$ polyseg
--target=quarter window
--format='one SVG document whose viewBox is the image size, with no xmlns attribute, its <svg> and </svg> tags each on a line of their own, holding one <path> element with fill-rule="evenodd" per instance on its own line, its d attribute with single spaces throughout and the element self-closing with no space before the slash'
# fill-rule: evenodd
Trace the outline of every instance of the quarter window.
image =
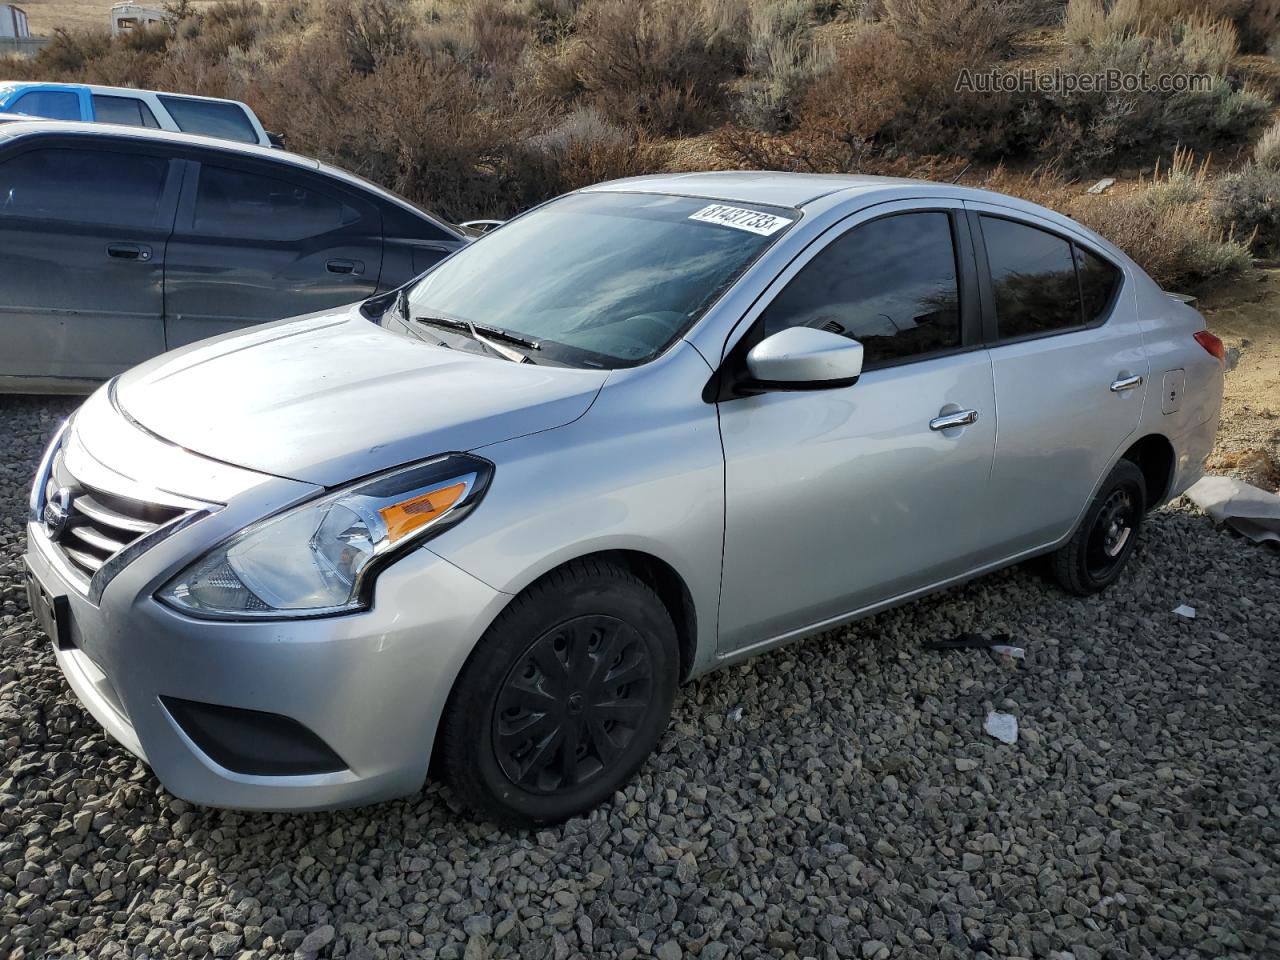
<svg viewBox="0 0 1280 960">
<path fill-rule="evenodd" d="M 793 326 L 808 326 L 828 330 L 859 341 L 864 346 L 864 366 L 882 365 L 958 347 L 962 340 L 956 258 L 949 214 L 931 211 L 893 215 L 858 226 L 831 243 L 804 267 L 762 314 L 764 337 Z"/>
<path fill-rule="evenodd" d="M 101 122 L 158 129 L 159 124 L 148 106 L 140 98 L 124 96 L 96 95 L 92 97 L 96 119 Z"/>
<path fill-rule="evenodd" d="M 1068 241 L 1034 227 L 995 217 L 982 216 L 981 220 L 994 294 L 998 337 L 1006 339 L 1038 335 L 1081 326 L 1082 322 L 1080 295 L 1071 245 Z"/>
<path fill-rule="evenodd" d="M 169 165 L 165 158 L 124 152 L 63 149 L 35 149 L 18 155 L 0 165 L 0 217 L 16 216 L 82 223 L 97 223 L 121 226 L 151 226 L 156 222 Z"/>
<path fill-rule="evenodd" d="M 1105 260 L 1075 245 L 1076 263 L 1079 274 L 1085 324 L 1099 324 L 1104 320 L 1122 276 L 1120 270 Z"/>
<path fill-rule="evenodd" d="M 354 209 L 333 198 L 301 184 L 233 169 L 202 165 L 195 207 L 194 229 L 202 234 L 286 241 L 316 236 L 339 228 L 358 219 L 359 215 Z"/>
<path fill-rule="evenodd" d="M 257 133 L 241 106 L 234 103 L 167 96 L 161 96 L 160 100 L 182 132 L 200 134 L 249 143 L 258 143 Z"/>
<path fill-rule="evenodd" d="M 44 118 L 80 121 L 81 115 L 78 96 L 74 93 L 63 91 L 32 91 L 21 96 L 7 109 L 11 112 Z"/>
</svg>

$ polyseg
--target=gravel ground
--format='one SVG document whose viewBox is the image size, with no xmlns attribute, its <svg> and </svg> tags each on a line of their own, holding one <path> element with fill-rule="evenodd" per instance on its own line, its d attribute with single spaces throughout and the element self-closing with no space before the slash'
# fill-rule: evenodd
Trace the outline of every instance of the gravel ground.
<svg viewBox="0 0 1280 960">
<path fill-rule="evenodd" d="M 28 480 L 45 439 L 72 403 L 0 398 L 0 741 L 0 956 L 23 957 L 643 957 L 1070 957 L 1280 957 L 1280 729 L 1277 725 L 1280 559 L 1214 528 L 1203 516 L 1178 505 L 1155 514 L 1130 572 L 1102 599 L 1069 599 L 1025 569 L 1012 570 L 699 680 L 684 689 L 660 752 L 613 804 L 560 828 L 516 836 L 464 819 L 438 786 L 408 800 L 334 814 L 248 815 L 194 808 L 166 794 L 145 767 L 107 739 L 64 686 L 46 641 L 33 626 L 21 590 L 22 521 Z M 1022 667 L 999 664 L 986 651 L 927 653 L 922 641 L 974 629 L 1009 632 L 1028 652 Z M 1021 737 L 1010 747 L 981 732 L 991 707 L 1017 715 Z M 1198 608 L 1194 621 L 1170 613 L 1181 602 Z"/>
</svg>

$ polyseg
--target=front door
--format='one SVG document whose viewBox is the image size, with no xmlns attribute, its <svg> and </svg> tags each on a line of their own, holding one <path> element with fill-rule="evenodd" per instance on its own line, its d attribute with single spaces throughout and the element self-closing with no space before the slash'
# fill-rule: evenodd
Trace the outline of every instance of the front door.
<svg viewBox="0 0 1280 960">
<path fill-rule="evenodd" d="M 78 137 L 59 140 L 37 140 L 0 160 L 0 376 L 48 379 L 106 379 L 163 351 L 163 283 L 166 254 L 182 173 L 182 163 L 141 149 L 116 149 L 109 141 L 84 150 Z"/>
<path fill-rule="evenodd" d="M 315 312 L 365 299 L 376 291 L 382 263 L 381 219 L 376 207 L 339 184 L 286 164 L 244 161 L 211 156 L 198 164 L 193 161 L 181 202 L 166 275 L 166 337 L 170 348 L 254 324 Z"/>
<path fill-rule="evenodd" d="M 851 386 L 807 392 L 771 392 L 720 401 L 720 422 L 726 466 L 726 523 L 719 638 L 724 653 L 816 626 L 971 570 L 985 547 L 982 528 L 996 432 L 995 402 L 989 356 L 981 346 L 972 249 L 960 204 L 931 204 L 927 211 L 896 203 L 832 230 L 818 252 L 788 270 L 773 288 L 779 291 L 749 324 L 745 341 L 734 346 L 727 363 L 748 344 L 794 324 L 819 327 L 857 339 L 864 347 L 864 374 Z"/>
</svg>

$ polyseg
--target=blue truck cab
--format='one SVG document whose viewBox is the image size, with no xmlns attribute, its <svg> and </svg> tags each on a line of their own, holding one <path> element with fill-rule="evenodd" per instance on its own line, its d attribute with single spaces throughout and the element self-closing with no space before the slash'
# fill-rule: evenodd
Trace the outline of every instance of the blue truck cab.
<svg viewBox="0 0 1280 960">
<path fill-rule="evenodd" d="M 237 101 L 164 92 L 86 84 L 13 81 L 0 81 L 0 119 L 25 117 L 115 124 L 197 134 L 264 146 L 278 145 L 249 107 Z"/>
</svg>

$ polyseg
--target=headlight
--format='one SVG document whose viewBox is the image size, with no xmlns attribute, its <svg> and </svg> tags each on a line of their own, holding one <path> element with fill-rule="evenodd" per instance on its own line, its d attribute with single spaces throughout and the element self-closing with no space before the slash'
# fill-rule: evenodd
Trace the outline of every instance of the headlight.
<svg viewBox="0 0 1280 960">
<path fill-rule="evenodd" d="M 466 454 L 451 454 L 406 468 L 401 468 L 321 497 L 254 524 L 195 562 L 159 591 L 161 601 L 194 616 L 234 619 L 318 615 L 349 611 L 367 606 L 370 574 L 386 560 L 460 520 L 472 509 L 486 490 L 493 468 L 487 461 Z"/>
</svg>

